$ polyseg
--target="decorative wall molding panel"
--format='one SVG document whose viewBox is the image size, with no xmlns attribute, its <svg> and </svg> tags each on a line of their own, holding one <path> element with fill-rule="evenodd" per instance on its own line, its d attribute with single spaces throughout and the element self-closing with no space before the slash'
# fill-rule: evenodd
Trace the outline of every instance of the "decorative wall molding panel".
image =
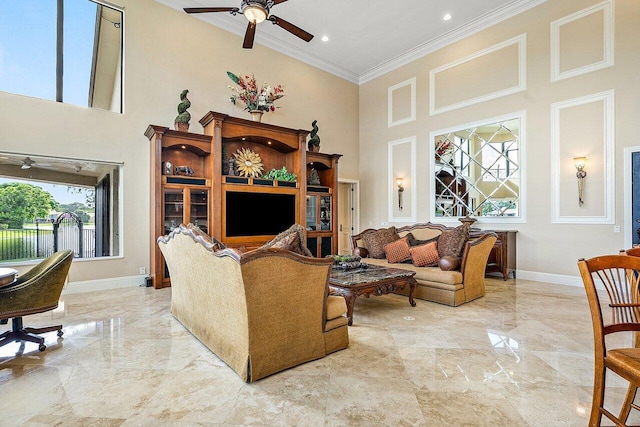
<svg viewBox="0 0 640 427">
<path fill-rule="evenodd" d="M 547 2 L 549 0 L 521 0 L 516 2 L 511 2 L 491 13 L 483 16 L 467 25 L 452 30 L 420 45 L 415 48 L 377 66 L 361 74 L 357 83 L 361 85 L 426 56 L 459 41 L 467 38 L 479 32 L 492 27 L 499 23 L 507 20 Z M 232 31 L 239 35 L 243 35 L 246 30 L 245 26 L 238 25 L 237 31 Z M 324 69 L 320 66 L 308 61 L 304 61 L 319 68 Z M 261 37 L 260 33 L 257 33 L 257 41 Z M 232 22 L 242 22 L 238 20 Z M 273 47 L 266 44 L 264 46 Z M 327 71 L 332 72 L 328 68 Z"/>
<path fill-rule="evenodd" d="M 490 100 L 526 90 L 526 34 L 522 34 L 458 60 L 430 70 L 429 75 L 429 85 L 430 115 L 434 115 Z"/>
<path fill-rule="evenodd" d="M 402 82 L 388 88 L 388 127 L 392 127 L 414 121 L 416 120 L 416 79 L 415 77 Z"/>
<path fill-rule="evenodd" d="M 552 196 L 551 201 L 552 223 L 603 224 L 615 224 L 615 142 L 614 91 L 611 90 L 551 104 L 551 172 Z M 585 170 L 587 175 L 584 181 L 584 203 L 581 207 L 578 203 L 578 186 L 573 157 L 587 157 Z"/>
<path fill-rule="evenodd" d="M 416 165 L 416 136 L 409 137 L 389 142 L 388 145 L 388 175 L 387 179 L 388 187 L 388 214 L 389 222 L 406 222 L 410 223 L 417 222 L 416 218 L 417 204 Z M 399 209 L 397 178 L 402 178 L 404 191 L 402 193 L 403 208 Z"/>
<path fill-rule="evenodd" d="M 611 0 L 607 0 L 552 22 L 550 26 L 551 48 L 551 82 L 573 77 L 605 68 L 614 66 L 614 23 L 613 4 Z"/>
</svg>

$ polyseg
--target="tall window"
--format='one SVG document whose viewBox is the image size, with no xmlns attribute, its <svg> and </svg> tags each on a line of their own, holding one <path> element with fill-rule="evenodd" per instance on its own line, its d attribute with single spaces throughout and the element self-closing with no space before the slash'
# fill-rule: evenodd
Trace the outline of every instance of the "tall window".
<svg viewBox="0 0 640 427">
<path fill-rule="evenodd" d="M 120 112 L 122 112 L 122 90 L 123 12 L 93 0 L 21 0 L 0 2 L 0 91 Z"/>
</svg>

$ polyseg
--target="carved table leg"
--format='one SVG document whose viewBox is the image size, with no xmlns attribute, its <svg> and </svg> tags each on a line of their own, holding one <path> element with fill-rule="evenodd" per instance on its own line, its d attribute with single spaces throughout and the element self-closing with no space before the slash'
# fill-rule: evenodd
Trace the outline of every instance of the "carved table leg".
<svg viewBox="0 0 640 427">
<path fill-rule="evenodd" d="M 409 282 L 410 289 L 409 294 L 409 302 L 412 307 L 416 307 L 416 303 L 414 300 L 414 295 L 417 285 L 417 281 L 416 283 L 415 279 L 411 278 Z"/>
<path fill-rule="evenodd" d="M 343 296 L 345 299 L 347 310 L 348 325 L 352 327 L 353 321 L 353 311 L 355 303 L 356 297 L 353 293 L 349 292 L 348 293 L 344 293 Z"/>
</svg>

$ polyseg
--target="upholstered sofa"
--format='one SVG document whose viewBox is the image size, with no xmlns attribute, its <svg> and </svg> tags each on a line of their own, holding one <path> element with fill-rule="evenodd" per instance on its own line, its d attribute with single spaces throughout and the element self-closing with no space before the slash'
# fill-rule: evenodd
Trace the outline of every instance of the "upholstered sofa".
<svg viewBox="0 0 640 427">
<path fill-rule="evenodd" d="M 457 306 L 481 297 L 485 295 L 485 284 L 484 279 L 487 260 L 497 238 L 496 233 L 486 233 L 477 238 L 464 242 L 460 259 L 456 263 L 460 265 L 454 269 L 444 270 L 439 266 L 424 266 L 416 267 L 410 261 L 399 263 L 389 263 L 386 258 L 371 258 L 363 236 L 367 233 L 374 231 L 374 229 L 368 229 L 351 237 L 355 255 L 366 256 L 363 261 L 369 264 L 405 269 L 417 272 L 415 277 L 417 286 L 414 297 L 451 306 Z M 454 230 L 454 228 L 428 222 L 405 226 L 395 229 L 399 237 L 403 237 L 411 233 L 414 238 L 423 241 L 428 241 L 437 238 L 442 232 Z M 402 292 L 408 294 L 408 288 Z"/>
<path fill-rule="evenodd" d="M 181 225 L 168 235 L 158 239 L 158 245 L 165 258 L 171 278 L 171 312 L 188 330 L 238 374 L 245 382 L 252 382 L 269 375 L 300 364 L 323 357 L 332 352 L 346 348 L 349 344 L 345 303 L 342 297 L 328 296 L 328 282 L 332 260 L 310 258 L 282 249 L 260 249 L 241 254 L 229 249 L 214 250 L 218 245 L 193 230 Z"/>
</svg>

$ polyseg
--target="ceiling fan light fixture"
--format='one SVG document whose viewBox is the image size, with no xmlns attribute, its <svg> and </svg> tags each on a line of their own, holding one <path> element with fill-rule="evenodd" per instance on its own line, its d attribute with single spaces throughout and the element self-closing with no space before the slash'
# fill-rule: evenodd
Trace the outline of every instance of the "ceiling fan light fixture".
<svg viewBox="0 0 640 427">
<path fill-rule="evenodd" d="M 26 170 L 26 169 L 30 169 L 35 162 L 31 159 L 29 157 L 25 157 L 25 158 L 22 162 L 22 164 L 21 169 Z"/>
<path fill-rule="evenodd" d="M 306 42 L 310 42 L 314 36 L 306 31 L 287 21 L 274 15 L 270 15 L 270 10 L 275 6 L 288 1 L 289 0 L 241 0 L 240 7 L 206 7 L 184 8 L 184 11 L 189 14 L 200 13 L 206 13 L 227 12 L 234 16 L 242 13 L 249 22 L 246 31 L 242 47 L 246 49 L 252 49 L 257 25 L 267 20 Z"/>
<path fill-rule="evenodd" d="M 252 2 L 246 4 L 242 10 L 243 14 L 249 22 L 254 22 L 258 24 L 265 21 L 268 15 L 268 9 L 259 3 Z"/>
</svg>

